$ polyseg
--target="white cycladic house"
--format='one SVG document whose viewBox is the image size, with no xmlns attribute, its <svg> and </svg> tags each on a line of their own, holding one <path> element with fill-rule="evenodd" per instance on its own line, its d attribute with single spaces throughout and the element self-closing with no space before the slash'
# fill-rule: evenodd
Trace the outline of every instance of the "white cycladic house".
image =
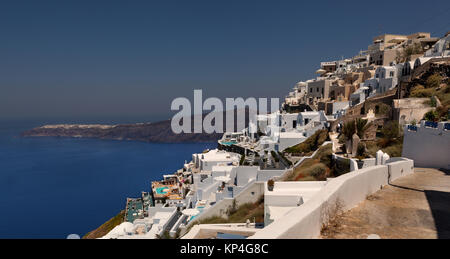
<svg viewBox="0 0 450 259">
<path fill-rule="evenodd" d="M 298 113 L 284 113 L 280 114 L 280 124 L 279 126 L 281 127 L 282 131 L 290 131 L 296 128 L 297 126 Z"/>
<path fill-rule="evenodd" d="M 226 164 L 226 165 L 239 163 L 240 157 L 240 155 L 233 153 L 228 152 L 221 150 L 216 149 L 206 152 L 208 153 L 193 154 L 192 159 L 194 161 L 196 168 L 198 168 L 203 171 L 211 171 L 213 166 L 215 166 L 221 164 Z"/>
<path fill-rule="evenodd" d="M 157 238 L 157 235 L 162 235 L 164 231 L 169 230 L 177 218 L 177 208 L 173 207 L 149 207 L 149 216 L 142 219 L 137 219 L 132 223 L 128 222 L 124 222 L 114 228 L 107 234 L 100 239 L 153 239 Z"/>
<path fill-rule="evenodd" d="M 450 56 L 450 34 L 447 34 L 447 35 L 439 40 L 432 48 L 425 52 L 424 57 L 446 57 Z"/>
<path fill-rule="evenodd" d="M 309 125 L 307 124 L 311 125 L 315 122 L 325 122 L 328 120 L 324 111 L 311 111 L 309 112 L 302 112 L 298 114 L 297 123 L 300 127 L 298 128 L 303 129 L 301 128 Z"/>
</svg>

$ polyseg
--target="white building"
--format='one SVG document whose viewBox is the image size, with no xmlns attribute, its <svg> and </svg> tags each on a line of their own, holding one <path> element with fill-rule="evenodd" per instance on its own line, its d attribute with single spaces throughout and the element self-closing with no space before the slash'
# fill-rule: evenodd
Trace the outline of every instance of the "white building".
<svg viewBox="0 0 450 259">
<path fill-rule="evenodd" d="M 437 42 L 432 48 L 425 52 L 424 57 L 445 57 L 450 56 L 450 33 L 448 33 L 448 34 Z"/>
<path fill-rule="evenodd" d="M 307 86 L 306 82 L 298 82 L 294 87 L 292 92 L 290 92 L 288 96 L 285 99 L 285 104 L 289 105 L 294 106 L 298 105 L 305 100 L 304 98 L 307 92 Z"/>
<path fill-rule="evenodd" d="M 297 121 L 298 126 L 297 127 L 297 131 L 301 132 L 306 138 L 312 135 L 318 130 L 322 129 L 326 127 L 328 122 L 328 119 L 324 111 L 312 111 L 308 112 L 303 112 L 299 113 Z"/>
<path fill-rule="evenodd" d="M 398 67 L 396 66 L 381 66 L 376 69 L 375 74 L 375 78 L 378 79 L 378 87 L 376 90 L 377 93 L 385 93 L 385 92 L 394 88 L 398 85 Z"/>
<path fill-rule="evenodd" d="M 374 78 L 369 79 L 360 85 L 360 88 L 353 93 L 352 93 L 350 98 L 353 106 L 354 105 L 364 102 L 367 98 L 375 95 L 384 93 L 397 87 L 403 75 L 404 76 L 409 76 L 411 73 L 412 67 L 407 68 L 413 64 L 407 62 L 407 63 L 389 66 L 381 66 L 376 69 Z"/>
<path fill-rule="evenodd" d="M 280 114 L 280 124 L 279 126 L 281 127 L 282 131 L 290 131 L 296 129 L 297 125 L 298 113 L 284 113 Z"/>
<path fill-rule="evenodd" d="M 158 235 L 161 236 L 164 232 L 169 230 L 177 218 L 177 209 L 169 207 L 149 207 L 149 216 L 142 219 L 137 219 L 132 223 L 128 222 L 124 222 L 114 228 L 107 234 L 100 239 L 156 239 Z"/>
<path fill-rule="evenodd" d="M 240 155 L 216 149 L 203 153 L 197 154 L 193 154 L 192 159 L 195 165 L 195 167 L 203 171 L 211 171 L 213 166 L 221 164 L 238 164 L 240 159 Z"/>
</svg>

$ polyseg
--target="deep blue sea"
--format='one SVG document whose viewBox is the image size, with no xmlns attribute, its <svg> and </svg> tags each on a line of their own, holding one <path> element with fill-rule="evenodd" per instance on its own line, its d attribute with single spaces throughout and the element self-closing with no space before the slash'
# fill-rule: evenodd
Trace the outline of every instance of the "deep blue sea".
<svg viewBox="0 0 450 259">
<path fill-rule="evenodd" d="M 200 152 L 207 148 L 213 148 L 217 145 L 213 143 L 173 144 L 163 144 L 128 141 L 44 137 L 34 138 L 21 138 L 20 133 L 25 130 L 48 123 L 57 123 L 61 121 L 17 120 L 0 120 L 0 238 L 65 238 L 70 234 L 77 234 L 81 236 L 94 229 L 124 209 L 127 197 L 138 197 L 141 191 L 150 191 L 150 181 L 161 179 L 163 174 L 171 173 L 182 167 L 185 160 L 190 161 L 192 153 Z"/>
</svg>

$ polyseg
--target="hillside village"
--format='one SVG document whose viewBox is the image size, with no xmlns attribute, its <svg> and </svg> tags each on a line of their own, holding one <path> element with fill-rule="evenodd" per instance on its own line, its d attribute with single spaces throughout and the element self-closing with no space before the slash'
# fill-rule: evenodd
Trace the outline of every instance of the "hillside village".
<svg viewBox="0 0 450 259">
<path fill-rule="evenodd" d="M 338 207 L 343 211 L 349 210 L 392 181 L 414 174 L 415 167 L 424 167 L 450 169 L 450 111 L 450 32 L 440 37 L 433 37 L 428 33 L 419 32 L 409 35 L 386 34 L 375 37 L 367 49 L 345 59 L 333 61 L 325 60 L 317 67 L 316 78 L 298 82 L 285 98 L 280 110 L 270 114 L 258 114 L 257 121 L 258 134 L 250 133 L 248 128 L 240 132 L 226 132 L 218 142 L 217 149 L 196 154 L 177 171 L 163 176 L 162 180 L 149 183 L 150 190 L 138 198 L 128 198 L 120 219 L 99 228 L 102 234 L 88 233 L 87 238 L 121 239 L 198 238 L 317 238 L 332 220 L 329 212 Z"/>
</svg>

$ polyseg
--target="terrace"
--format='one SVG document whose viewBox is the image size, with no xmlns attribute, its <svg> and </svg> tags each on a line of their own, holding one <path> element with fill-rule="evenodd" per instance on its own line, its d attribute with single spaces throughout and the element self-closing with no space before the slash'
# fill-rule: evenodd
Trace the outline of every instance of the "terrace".
<svg viewBox="0 0 450 259">
<path fill-rule="evenodd" d="M 171 183 L 169 183 L 165 181 L 153 181 L 152 184 L 153 195 L 155 199 L 159 199 L 160 200 L 162 199 L 179 200 L 183 199 L 182 194 L 178 185 L 178 183 L 169 182 Z"/>
<path fill-rule="evenodd" d="M 125 221 L 128 222 L 133 223 L 136 219 L 140 219 L 144 218 L 144 204 L 141 198 L 133 199 L 128 197 L 127 201 L 125 215 Z"/>
</svg>

